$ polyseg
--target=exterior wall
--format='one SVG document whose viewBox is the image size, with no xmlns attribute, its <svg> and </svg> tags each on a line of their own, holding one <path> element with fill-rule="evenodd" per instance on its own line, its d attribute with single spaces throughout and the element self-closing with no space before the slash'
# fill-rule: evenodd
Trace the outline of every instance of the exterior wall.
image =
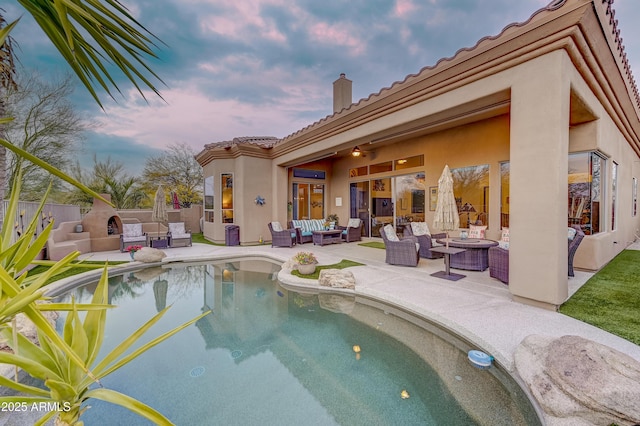
<svg viewBox="0 0 640 426">
<path fill-rule="evenodd" d="M 277 204 L 273 197 L 272 187 L 273 183 L 272 160 L 264 159 L 242 156 L 237 158 L 217 160 L 206 165 L 203 170 L 205 177 L 214 176 L 214 222 L 203 222 L 203 233 L 205 238 L 216 243 L 225 243 L 225 227 L 231 223 L 222 223 L 220 185 L 221 173 L 233 173 L 233 189 L 234 225 L 240 226 L 240 244 L 253 244 L 258 243 L 260 236 L 267 241 L 269 234 L 267 223 L 271 221 L 272 204 Z M 266 199 L 266 204 L 261 206 L 254 202 L 258 195 Z"/>
</svg>

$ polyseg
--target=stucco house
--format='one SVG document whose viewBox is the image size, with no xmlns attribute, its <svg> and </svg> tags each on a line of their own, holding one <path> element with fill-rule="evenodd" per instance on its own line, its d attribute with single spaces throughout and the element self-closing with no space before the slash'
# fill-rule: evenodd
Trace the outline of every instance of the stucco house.
<svg viewBox="0 0 640 426">
<path fill-rule="evenodd" d="M 532 15 L 526 22 L 508 25 L 499 35 L 484 38 L 471 48 L 467 48 L 357 102 L 351 101 L 351 83 L 343 74 L 334 83 L 334 113 L 282 139 L 272 138 L 241 138 L 206 145 L 197 156 L 205 175 L 204 236 L 213 241 L 224 242 L 226 224 L 239 225 L 242 245 L 270 239 L 267 222 L 338 215 L 343 225 L 351 216 L 364 219 L 366 236 L 378 236 L 381 224 L 390 223 L 399 228 L 413 219 L 433 223 L 434 189 L 446 163 L 452 169 L 456 183 L 456 197 L 461 209 L 461 228 L 477 221 L 487 224 L 487 238 L 499 239 L 502 227 L 510 227 L 510 290 L 517 301 L 553 309 L 568 297 L 567 262 L 567 225 L 579 224 L 586 234 L 573 263 L 578 268 L 598 270 L 634 240 L 640 226 L 637 208 L 637 181 L 640 176 L 640 99 L 624 50 L 610 0 L 557 0 Z"/>
</svg>

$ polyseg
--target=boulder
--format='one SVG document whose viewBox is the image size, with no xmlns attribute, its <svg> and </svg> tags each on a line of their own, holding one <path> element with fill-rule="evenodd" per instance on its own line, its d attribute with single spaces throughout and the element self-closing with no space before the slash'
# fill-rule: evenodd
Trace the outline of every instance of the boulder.
<svg viewBox="0 0 640 426">
<path fill-rule="evenodd" d="M 632 425 L 640 423 L 640 362 L 614 349 L 578 336 L 565 336 L 558 338 L 536 335 L 531 335 L 524 339 L 515 351 L 515 363 L 517 370 L 542 408 L 549 417 L 548 425 Z"/>
<path fill-rule="evenodd" d="M 147 247 L 143 247 L 142 249 L 137 251 L 134 255 L 134 260 L 139 261 L 145 263 L 153 263 L 162 261 L 162 259 L 166 257 L 166 253 L 161 250 L 155 248 Z"/>
<path fill-rule="evenodd" d="M 336 288 L 340 288 L 355 289 L 355 278 L 352 272 L 340 269 L 324 269 L 320 271 L 319 280 L 319 285 L 329 287 Z"/>
</svg>

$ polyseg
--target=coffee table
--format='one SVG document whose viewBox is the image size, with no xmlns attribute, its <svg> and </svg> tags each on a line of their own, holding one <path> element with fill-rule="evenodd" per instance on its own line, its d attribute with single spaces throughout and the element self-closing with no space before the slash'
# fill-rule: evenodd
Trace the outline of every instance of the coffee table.
<svg viewBox="0 0 640 426">
<path fill-rule="evenodd" d="M 450 272 L 450 256 L 462 253 L 467 249 L 442 246 L 431 247 L 431 251 L 438 253 L 443 253 L 445 261 L 445 271 L 440 271 L 430 274 L 432 276 L 454 281 L 458 280 L 465 277 L 465 275 Z"/>
<path fill-rule="evenodd" d="M 337 243 L 341 243 L 341 236 L 342 230 L 325 230 L 323 231 L 312 231 L 312 235 L 314 245 L 321 245 L 321 246 L 329 244 Z"/>
<path fill-rule="evenodd" d="M 436 239 L 437 242 L 446 246 L 448 241 L 449 247 L 466 249 L 465 251 L 457 254 L 452 254 L 450 258 L 450 267 L 458 269 L 483 271 L 488 268 L 488 248 L 499 245 L 497 241 L 485 239 L 475 239 L 469 238 L 465 239 L 455 238 Z"/>
</svg>

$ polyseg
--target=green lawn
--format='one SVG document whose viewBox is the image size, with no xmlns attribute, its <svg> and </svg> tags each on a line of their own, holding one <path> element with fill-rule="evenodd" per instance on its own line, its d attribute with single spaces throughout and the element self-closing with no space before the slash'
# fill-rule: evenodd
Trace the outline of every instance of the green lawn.
<svg viewBox="0 0 640 426">
<path fill-rule="evenodd" d="M 53 276 L 47 281 L 47 284 L 57 281 L 64 278 L 92 270 L 103 268 L 106 262 L 98 261 L 83 261 L 76 266 L 69 269 Z M 43 265 L 38 265 L 28 271 L 29 277 L 43 272 L 49 269 L 49 266 Z M 124 261 L 110 261 L 109 264 L 110 266 L 125 263 L 129 263 Z M 71 263 L 79 263 L 75 261 Z"/>
<path fill-rule="evenodd" d="M 344 259 L 339 262 L 339 263 L 331 265 L 318 265 L 314 273 L 306 275 L 301 274 L 296 270 L 292 271 L 292 275 L 304 278 L 311 279 L 318 279 L 321 269 L 343 269 L 348 267 L 357 266 L 361 266 L 364 264 Z"/>
<path fill-rule="evenodd" d="M 640 250 L 625 250 L 599 271 L 566 302 L 560 308 L 560 312 L 574 318 L 588 323 L 640 345 Z"/>
<path fill-rule="evenodd" d="M 380 249 L 385 249 L 385 246 L 383 242 L 374 241 L 372 242 L 359 243 L 358 245 L 366 247 L 368 247 Z"/>
</svg>

